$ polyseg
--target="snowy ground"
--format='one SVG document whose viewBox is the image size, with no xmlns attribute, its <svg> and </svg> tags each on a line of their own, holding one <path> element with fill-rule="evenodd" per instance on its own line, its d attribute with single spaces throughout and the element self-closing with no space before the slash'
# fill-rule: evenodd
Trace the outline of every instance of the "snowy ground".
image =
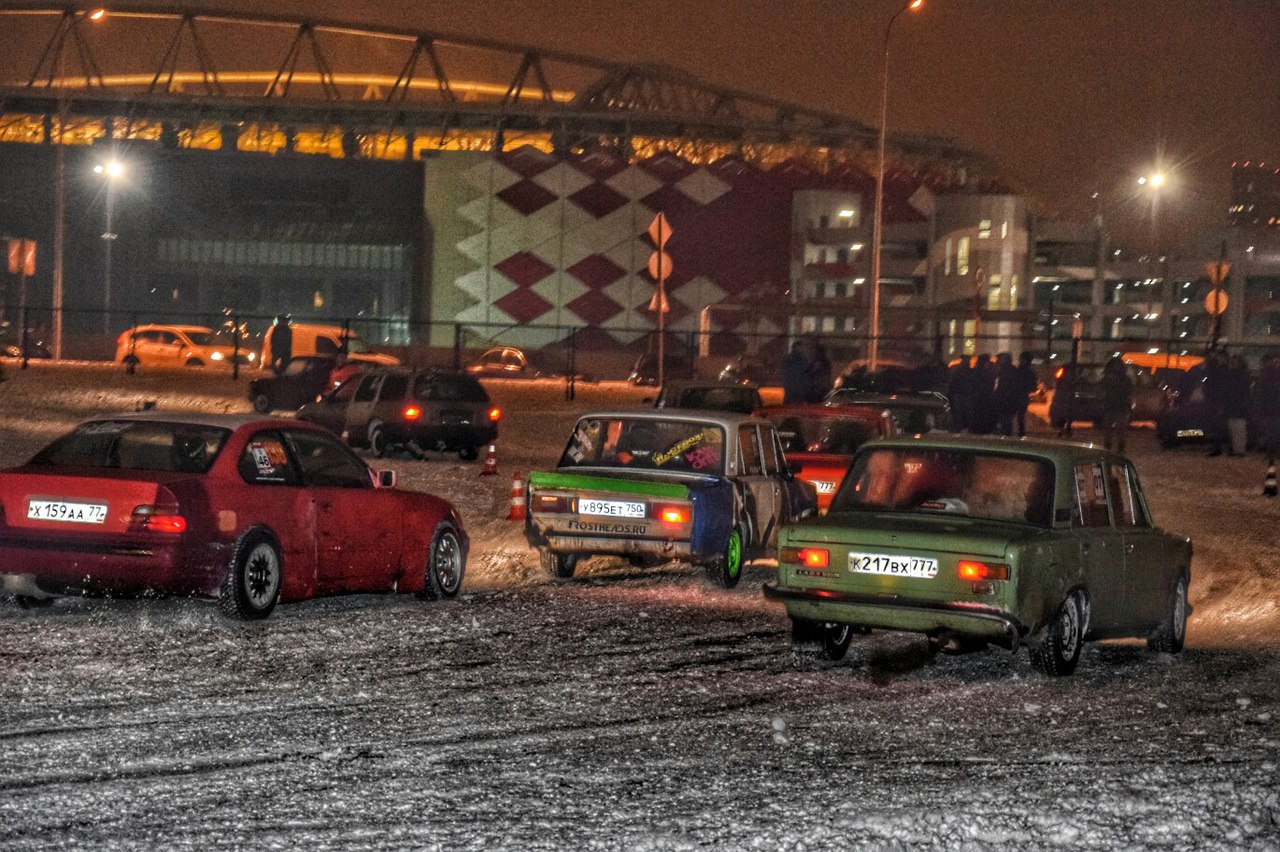
<svg viewBox="0 0 1280 852">
<path fill-rule="evenodd" d="M 499 476 L 482 478 L 455 457 L 392 461 L 406 486 L 445 494 L 460 505 L 475 544 L 462 599 L 445 604 L 363 595 L 282 607 L 264 624 L 226 622 L 208 603 L 65 600 L 42 612 L 0 608 L 0 848 L 443 848 L 450 849 L 1221 848 L 1280 849 L 1280 502 L 1259 498 L 1263 469 L 1258 457 L 1208 459 L 1199 451 L 1159 452 L 1148 428 L 1137 430 L 1132 448 L 1159 523 L 1195 540 L 1189 643 L 1181 656 L 1151 655 L 1137 642 L 1089 645 L 1075 677 L 1053 681 L 1031 670 L 1024 652 L 930 657 L 917 637 L 891 633 L 858 638 L 846 661 L 829 666 L 793 666 L 785 614 L 758 593 L 771 569 L 756 566 L 733 592 L 712 590 L 696 570 L 678 564 L 642 575 L 596 559 L 571 583 L 548 582 L 506 512 L 511 472 L 551 464 L 578 407 L 638 404 L 646 392 L 615 385 L 585 386 L 574 404 L 552 382 L 490 386 L 505 411 Z M 0 465 L 18 462 L 56 433 L 95 411 L 130 409 L 150 398 L 164 408 L 247 409 L 242 386 L 219 376 L 151 373 L 131 378 L 101 367 L 45 365 L 0 383 Z"/>
</svg>

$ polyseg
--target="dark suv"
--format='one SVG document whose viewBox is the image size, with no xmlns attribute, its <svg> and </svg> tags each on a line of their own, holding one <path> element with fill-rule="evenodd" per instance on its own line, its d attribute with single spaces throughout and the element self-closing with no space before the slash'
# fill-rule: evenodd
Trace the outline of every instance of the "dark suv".
<svg viewBox="0 0 1280 852">
<path fill-rule="evenodd" d="M 378 458 L 395 449 L 403 449 L 420 458 L 428 451 L 456 451 L 463 460 L 477 459 L 481 447 L 497 438 L 500 413 L 491 403 L 487 393 L 476 379 L 465 374 L 429 368 L 417 370 L 378 370 L 354 376 L 318 401 L 304 406 L 298 413 L 298 419 L 318 424 L 338 434 L 351 446 L 368 448 Z"/>
</svg>

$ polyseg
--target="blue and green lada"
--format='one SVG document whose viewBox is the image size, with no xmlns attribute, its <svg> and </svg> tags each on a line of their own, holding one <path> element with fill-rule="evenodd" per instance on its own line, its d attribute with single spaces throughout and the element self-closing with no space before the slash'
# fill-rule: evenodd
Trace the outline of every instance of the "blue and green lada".
<svg viewBox="0 0 1280 852">
<path fill-rule="evenodd" d="M 1156 528 L 1132 463 L 1124 456 L 1091 445 L 1028 439 L 933 435 L 869 441 L 858 453 L 827 514 L 787 526 L 780 532 L 778 578 L 763 589 L 766 596 L 783 602 L 792 622 L 793 645 L 798 652 L 840 659 L 854 634 L 880 629 L 923 633 L 937 651 L 957 652 L 997 645 L 1014 650 L 1026 644 L 1034 665 L 1049 675 L 1069 675 L 1076 667 L 1084 640 L 1143 637 L 1154 651 L 1180 652 L 1186 628 L 1192 550 L 1190 541 Z"/>
<path fill-rule="evenodd" d="M 774 425 L 766 420 L 720 411 L 660 410 L 587 413 L 577 422 L 555 471 L 532 472 L 528 483 L 526 533 L 550 573 L 561 578 L 571 577 L 580 557 L 616 554 L 640 566 L 678 559 L 704 565 L 713 582 L 728 588 L 737 585 L 745 560 L 772 554 L 781 526 L 816 512 L 816 491 L 789 472 Z"/>
</svg>

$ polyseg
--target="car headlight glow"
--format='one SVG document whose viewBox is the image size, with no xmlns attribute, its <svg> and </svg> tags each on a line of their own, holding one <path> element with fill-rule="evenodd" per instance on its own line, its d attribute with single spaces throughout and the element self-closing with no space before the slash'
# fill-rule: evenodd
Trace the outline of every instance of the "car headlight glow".
<svg viewBox="0 0 1280 852">
<path fill-rule="evenodd" d="M 215 351 L 210 354 L 210 359 L 216 361 L 220 361 L 224 359 L 224 355 L 220 352 Z"/>
</svg>

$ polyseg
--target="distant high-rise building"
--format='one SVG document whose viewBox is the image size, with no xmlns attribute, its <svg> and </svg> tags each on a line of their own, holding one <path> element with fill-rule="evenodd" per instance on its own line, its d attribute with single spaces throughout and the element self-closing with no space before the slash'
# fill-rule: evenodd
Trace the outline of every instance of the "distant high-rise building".
<svg viewBox="0 0 1280 852">
<path fill-rule="evenodd" d="M 1280 163 L 1271 162 L 1237 161 L 1232 164 L 1231 201 L 1228 212 L 1228 224 L 1233 227 L 1263 227 L 1280 228 Z"/>
</svg>

